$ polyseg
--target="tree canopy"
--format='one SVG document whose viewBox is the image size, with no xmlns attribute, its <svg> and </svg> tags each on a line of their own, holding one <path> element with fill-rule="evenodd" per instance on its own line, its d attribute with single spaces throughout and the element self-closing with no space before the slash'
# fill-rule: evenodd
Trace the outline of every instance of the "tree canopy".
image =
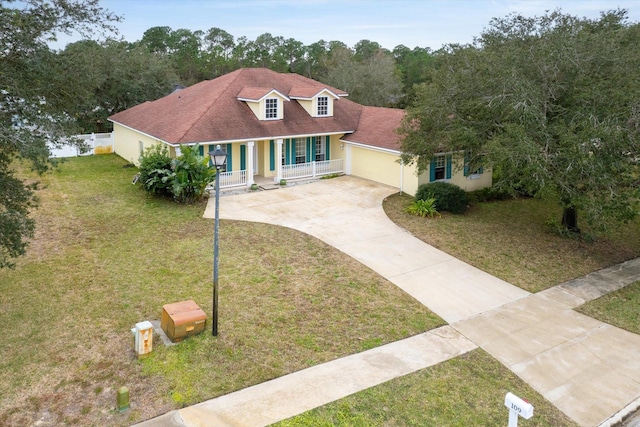
<svg viewBox="0 0 640 427">
<path fill-rule="evenodd" d="M 604 12 L 598 19 L 577 18 L 555 11 L 540 17 L 528 18 L 515 14 L 492 20 L 490 25 L 471 45 L 450 45 L 434 54 L 434 64 L 427 79 L 416 91 L 415 103 L 410 107 L 402 128 L 404 161 L 417 163 L 419 172 L 426 169 L 434 153 L 465 150 L 473 167 L 493 167 L 496 186 L 513 193 L 556 197 L 564 209 L 562 225 L 578 232 L 576 212 L 582 212 L 592 224 L 605 225 L 609 219 L 627 220 L 635 216 L 638 193 L 638 161 L 640 157 L 640 58 L 637 54 L 640 26 L 627 23 L 625 10 Z"/>
<path fill-rule="evenodd" d="M 50 164 L 48 144 L 54 144 L 77 132 L 75 121 L 67 113 L 61 100 L 64 96 L 64 89 L 55 85 L 54 53 L 47 47 L 47 42 L 54 40 L 57 34 L 77 31 L 85 35 L 96 29 L 110 31 L 109 23 L 118 19 L 98 5 L 98 0 L 25 0 L 18 2 L 11 1 L 0 3 L 0 268 L 12 265 L 12 259 L 24 254 L 28 237 L 32 236 L 35 224 L 28 214 L 35 204 L 34 186 L 15 177 L 11 164 L 18 159 L 27 160 L 36 171 L 44 172 Z"/>
</svg>

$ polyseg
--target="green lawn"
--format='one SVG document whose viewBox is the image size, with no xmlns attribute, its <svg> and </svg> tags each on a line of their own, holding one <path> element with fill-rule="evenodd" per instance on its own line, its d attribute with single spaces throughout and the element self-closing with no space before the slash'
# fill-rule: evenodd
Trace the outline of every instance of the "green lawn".
<svg viewBox="0 0 640 427">
<path fill-rule="evenodd" d="M 398 194 L 388 197 L 384 204 L 385 213 L 395 222 L 408 230 L 418 238 L 462 260 L 504 280 L 531 292 L 536 292 L 589 273 L 640 256 L 640 220 L 612 230 L 606 235 L 590 230 L 586 223 L 580 223 L 581 228 L 596 239 L 592 242 L 562 237 L 550 232 L 545 224 L 551 220 L 559 221 L 561 214 L 560 206 L 553 201 L 529 198 L 482 203 L 475 205 L 463 215 L 453 215 L 445 212 L 440 219 L 426 219 L 411 215 L 404 211 L 414 198 Z"/>
<path fill-rule="evenodd" d="M 52 425 L 125 425 L 317 364 L 420 333 L 445 323 L 440 318 L 372 271 L 315 238 L 296 231 L 263 224 L 221 220 L 220 255 L 219 338 L 213 338 L 209 331 L 170 349 L 156 343 L 151 357 L 139 362 L 133 355 L 130 329 L 139 321 L 159 319 L 164 304 L 193 298 L 210 316 L 212 300 L 212 259 L 213 221 L 202 218 L 205 205 L 185 206 L 151 198 L 130 182 L 137 170 L 123 167 L 127 163 L 114 154 L 71 159 L 42 179 L 41 206 L 34 213 L 39 228 L 26 257 L 19 260 L 16 270 L 0 270 L 0 321 L 6 331 L 0 350 L 0 426 L 25 426 L 42 420 Z M 125 385 L 131 390 L 131 410 L 121 414 L 114 412 L 116 389 Z"/>
<path fill-rule="evenodd" d="M 204 205 L 186 206 L 151 198 L 130 182 L 136 171 L 114 154 L 70 159 L 51 174 L 42 177 L 41 207 L 33 213 L 39 228 L 26 257 L 19 259 L 15 270 L 0 270 L 0 319 L 6 331 L 0 353 L 0 425 L 128 425 L 156 415 L 317 364 L 403 338 L 440 326 L 443 321 L 377 274 L 313 237 L 277 226 L 221 220 L 220 261 L 220 336 L 214 339 L 208 331 L 169 349 L 155 342 L 152 355 L 140 361 L 133 356 L 130 328 L 138 321 L 159 319 L 162 304 L 193 298 L 207 314 L 211 314 L 213 221 L 202 219 Z M 638 224 L 592 244 L 560 238 L 545 231 L 544 222 L 560 212 L 546 202 L 534 199 L 480 204 L 463 216 L 444 215 L 436 221 L 413 217 L 402 211 L 411 199 L 397 194 L 383 204 L 389 217 L 414 234 L 443 250 L 525 289 L 535 291 L 639 255 Z M 488 355 L 480 350 L 372 389 L 302 416 L 304 426 L 345 418 L 341 425 L 471 425 L 506 424 L 506 408 L 500 404 L 507 390 L 520 393 L 534 402 L 537 416 L 522 425 L 569 425 L 560 413 Z M 131 411 L 115 412 L 115 390 L 125 384 L 131 391 Z M 464 414 L 460 408 L 471 406 L 476 415 Z"/>
<path fill-rule="evenodd" d="M 508 391 L 525 398 L 534 406 L 534 415 L 530 420 L 519 419 L 519 425 L 523 427 L 541 426 L 558 427 L 577 425 L 530 387 L 484 351 L 479 349 L 434 366 L 388 382 L 281 422 L 274 425 L 279 427 L 380 426 L 502 426 L 507 425 L 509 411 L 504 405 L 505 396 Z"/>
<path fill-rule="evenodd" d="M 636 334 L 640 334 L 640 282 L 636 282 L 619 290 L 603 296 L 595 300 L 589 302 L 575 309 L 584 314 Z"/>
</svg>

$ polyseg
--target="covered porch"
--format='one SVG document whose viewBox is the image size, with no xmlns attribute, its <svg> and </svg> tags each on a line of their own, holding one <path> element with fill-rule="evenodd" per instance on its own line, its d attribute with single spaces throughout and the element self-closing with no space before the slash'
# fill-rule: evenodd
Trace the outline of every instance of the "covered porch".
<svg viewBox="0 0 640 427">
<path fill-rule="evenodd" d="M 328 175 L 344 173 L 344 162 L 342 158 L 331 159 L 331 137 L 328 135 L 297 138 L 282 138 L 273 140 L 226 144 L 222 147 L 227 153 L 227 169 L 219 174 L 220 188 L 224 189 L 238 187 L 250 187 L 259 180 L 261 182 L 279 183 L 283 180 L 290 180 L 311 179 Z"/>
</svg>

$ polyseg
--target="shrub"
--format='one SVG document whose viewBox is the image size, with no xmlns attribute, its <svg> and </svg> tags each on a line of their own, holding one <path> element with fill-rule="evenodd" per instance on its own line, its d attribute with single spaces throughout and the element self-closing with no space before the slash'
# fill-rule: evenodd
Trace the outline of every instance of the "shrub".
<svg viewBox="0 0 640 427">
<path fill-rule="evenodd" d="M 201 200 L 204 196 L 207 185 L 215 179 L 215 168 L 209 167 L 209 158 L 198 154 L 198 145 L 191 147 L 183 147 L 181 155 L 172 161 L 173 177 L 171 190 L 175 200 L 181 203 L 193 203 Z"/>
<path fill-rule="evenodd" d="M 513 197 L 508 193 L 492 187 L 488 187 L 470 192 L 467 193 L 470 203 L 479 203 L 493 201 L 497 201 L 506 200 Z"/>
<path fill-rule="evenodd" d="M 181 155 L 175 159 L 170 159 L 167 146 L 155 145 L 146 149 L 140 160 L 139 175 L 136 181 L 141 183 L 142 187 L 151 194 L 162 196 L 171 196 L 179 203 L 194 203 L 204 198 L 206 186 L 215 178 L 215 169 L 208 166 L 209 159 L 198 154 L 199 147 L 183 147 Z"/>
<path fill-rule="evenodd" d="M 419 199 L 415 200 L 406 208 L 406 212 L 418 216 L 423 217 L 427 217 L 432 218 L 436 216 L 440 216 L 436 209 L 435 198 L 428 198 L 426 199 Z"/>
<path fill-rule="evenodd" d="M 140 157 L 139 176 L 137 180 L 145 190 L 153 194 L 161 196 L 168 196 L 172 195 L 171 187 L 173 178 L 172 164 L 172 160 L 169 155 L 167 147 L 163 145 L 154 145 L 147 148 Z"/>
<path fill-rule="evenodd" d="M 469 200 L 466 192 L 457 186 L 446 182 L 432 182 L 434 183 L 424 184 L 419 187 L 415 197 L 418 200 L 425 200 L 430 198 L 434 198 L 440 211 L 447 211 L 456 214 L 462 213 L 466 210 Z"/>
</svg>

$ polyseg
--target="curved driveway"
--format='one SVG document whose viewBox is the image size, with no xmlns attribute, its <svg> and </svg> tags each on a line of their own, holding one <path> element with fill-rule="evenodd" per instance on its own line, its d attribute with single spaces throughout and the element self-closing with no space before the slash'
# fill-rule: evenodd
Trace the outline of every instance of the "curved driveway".
<svg viewBox="0 0 640 427">
<path fill-rule="evenodd" d="M 527 296 L 527 292 L 465 263 L 421 241 L 388 219 L 381 206 L 381 201 L 398 190 L 366 180 L 348 176 L 331 179 L 273 190 L 220 197 L 220 218 L 268 223 L 289 227 L 317 237 L 368 266 L 418 300 L 449 323 L 465 319 Z M 214 205 L 210 203 L 204 216 L 214 218 Z"/>
<path fill-rule="evenodd" d="M 225 425 L 262 426 L 291 416 L 383 381 L 455 356 L 479 346 L 505 365 L 581 426 L 613 426 L 626 414 L 640 408 L 640 336 L 617 328 L 576 312 L 574 307 L 640 279 L 640 258 L 626 262 L 556 286 L 532 295 L 433 248 L 391 222 L 383 211 L 380 201 L 397 190 L 350 176 L 285 189 L 223 197 L 220 206 L 221 218 L 271 223 L 296 229 L 317 237 L 365 264 L 414 297 L 451 324 L 416 336 L 289 375 L 172 413 L 143 425 L 220 426 Z M 204 216 L 211 218 L 214 210 L 211 202 Z"/>
</svg>

